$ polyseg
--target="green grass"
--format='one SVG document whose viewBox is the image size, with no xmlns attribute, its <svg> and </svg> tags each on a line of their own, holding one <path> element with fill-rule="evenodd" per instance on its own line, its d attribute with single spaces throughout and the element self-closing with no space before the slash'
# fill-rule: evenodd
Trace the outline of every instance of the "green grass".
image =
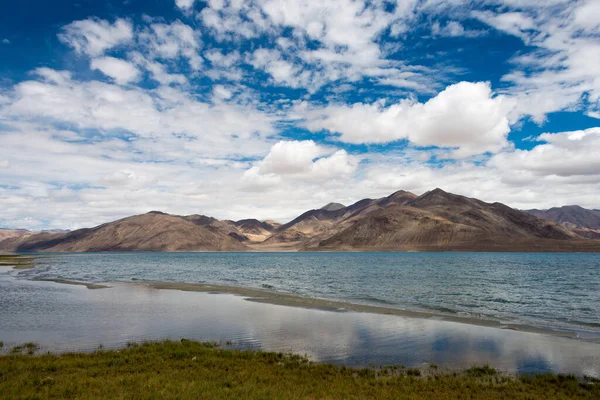
<svg viewBox="0 0 600 400">
<path fill-rule="evenodd" d="M 178 342 L 167 341 L 158 343 L 132 344 L 119 351 L 98 351 L 88 354 L 41 355 L 11 354 L 0 356 L 0 399 L 7 399 L 116 399 L 204 399 L 223 398 L 246 399 L 363 399 L 368 398 L 445 399 L 466 398 L 489 399 L 506 399 L 600 398 L 600 385 L 592 380 L 579 380 L 573 376 L 547 375 L 513 377 L 498 373 L 490 367 L 478 367 L 459 373 L 441 372 L 438 368 L 408 369 L 399 367 L 358 369 L 326 364 L 315 364 L 300 356 L 275 353 L 229 350 L 210 344 L 182 340 Z M 21 350 L 28 350 L 27 345 L 22 345 Z"/>
</svg>

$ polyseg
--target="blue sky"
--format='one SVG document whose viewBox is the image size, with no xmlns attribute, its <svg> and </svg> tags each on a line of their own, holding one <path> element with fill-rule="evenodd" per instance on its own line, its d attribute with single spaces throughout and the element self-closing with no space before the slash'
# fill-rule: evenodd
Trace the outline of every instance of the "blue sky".
<svg viewBox="0 0 600 400">
<path fill-rule="evenodd" d="M 571 203 L 597 209 L 600 185 L 600 2 L 593 0 L 394 0 L 281 0 L 129 1 L 33 1 L 3 4 L 0 19 L 0 226 L 35 229 L 83 227 L 154 209 L 180 214 L 197 213 L 232 219 L 251 217 L 285 220 L 331 201 L 350 203 L 366 197 L 379 197 L 401 189 L 419 194 L 436 187 L 489 201 L 500 201 L 517 208 L 544 208 Z"/>
</svg>

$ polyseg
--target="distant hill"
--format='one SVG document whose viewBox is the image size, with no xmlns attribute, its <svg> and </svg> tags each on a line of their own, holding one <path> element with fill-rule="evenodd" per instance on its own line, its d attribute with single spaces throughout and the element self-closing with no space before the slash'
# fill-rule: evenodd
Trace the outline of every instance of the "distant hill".
<svg viewBox="0 0 600 400">
<path fill-rule="evenodd" d="M 5 251 L 236 251 L 254 250 L 267 251 L 279 250 L 374 251 L 600 251 L 600 243 L 592 234 L 598 211 L 570 207 L 561 212 L 533 210 L 526 212 L 513 209 L 501 203 L 489 203 L 436 189 L 419 196 L 406 191 L 399 191 L 380 199 L 363 199 L 349 206 L 333 202 L 320 209 L 309 210 L 285 224 L 254 219 L 222 220 L 198 214 L 186 216 L 171 215 L 156 211 L 126 218 L 91 228 L 69 232 L 16 234 L 0 241 L 0 250 Z M 550 221 L 548 217 L 556 218 L 558 222 Z"/>
<path fill-rule="evenodd" d="M 0 242 L 6 239 L 11 238 L 25 236 L 33 234 L 34 233 L 24 229 L 8 229 L 0 228 Z"/>
<path fill-rule="evenodd" d="M 600 239 L 600 210 L 594 210 L 586 209 L 577 205 L 571 205 L 567 206 L 557 207 L 544 210 L 533 209 L 524 211 L 539 218 L 556 222 L 561 224 L 581 235 L 585 237 Z"/>
<path fill-rule="evenodd" d="M 0 249 L 4 250 L 21 252 L 30 251 L 62 251 L 77 252 L 100 251 L 216 251 L 247 250 L 245 246 L 237 240 L 226 234 L 210 230 L 206 227 L 187 220 L 183 217 L 171 215 L 159 212 L 151 212 L 146 214 L 133 216 L 88 229 L 81 229 L 66 233 L 40 233 L 35 235 L 13 238 L 0 242 Z"/>
</svg>

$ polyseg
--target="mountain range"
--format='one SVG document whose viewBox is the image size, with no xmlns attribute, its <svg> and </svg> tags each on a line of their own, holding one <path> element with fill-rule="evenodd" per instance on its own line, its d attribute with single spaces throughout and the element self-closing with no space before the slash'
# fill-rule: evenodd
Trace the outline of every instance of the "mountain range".
<svg viewBox="0 0 600 400">
<path fill-rule="evenodd" d="M 581 208 L 561 212 L 536 210 L 520 211 L 499 203 L 489 203 L 435 189 L 419 196 L 406 191 L 399 191 L 383 198 L 361 200 L 349 206 L 331 203 L 319 209 L 309 210 L 286 224 L 247 218 L 239 221 L 221 220 L 202 215 L 177 216 L 156 211 L 125 218 L 94 227 L 67 232 L 17 233 L 0 238 L 0 250 L 17 252 L 44 251 L 58 252 L 117 251 L 449 251 L 600 251 L 600 240 L 589 233 L 600 227 L 600 212 Z"/>
<path fill-rule="evenodd" d="M 600 210 L 591 210 L 583 208 L 577 205 L 568 205 L 570 206 L 557 207 L 545 210 L 534 209 L 525 211 L 539 218 L 545 219 L 560 223 L 583 237 L 594 239 L 600 239 Z"/>
</svg>

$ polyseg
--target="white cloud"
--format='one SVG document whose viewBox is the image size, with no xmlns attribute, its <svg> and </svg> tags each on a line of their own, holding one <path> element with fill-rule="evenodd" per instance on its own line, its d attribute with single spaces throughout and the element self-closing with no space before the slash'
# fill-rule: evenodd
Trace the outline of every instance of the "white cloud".
<svg viewBox="0 0 600 400">
<path fill-rule="evenodd" d="M 597 29 L 600 25 L 600 20 L 597 15 L 600 15 L 600 2 L 592 0 L 588 0 L 580 3 L 580 6 L 575 10 L 574 14 L 575 18 L 575 22 L 578 26 L 582 26 L 586 29 Z"/>
<path fill-rule="evenodd" d="M 259 164 L 261 173 L 272 173 L 281 175 L 294 174 L 305 172 L 311 168 L 313 164 L 313 160 L 323 154 L 324 150 L 317 145 L 311 140 L 305 141 L 281 141 L 273 145 L 269 153 Z"/>
<path fill-rule="evenodd" d="M 508 12 L 499 14 L 489 11 L 487 12 L 473 12 L 473 15 L 479 19 L 498 29 L 527 40 L 529 36 L 528 32 L 537 27 L 533 19 L 524 13 L 520 12 Z"/>
<path fill-rule="evenodd" d="M 195 1 L 196 0 L 175 0 L 176 6 L 181 9 L 185 11 L 185 10 L 189 10 L 193 5 Z"/>
<path fill-rule="evenodd" d="M 231 104 L 212 105 L 198 101 L 186 93 L 172 88 L 164 87 L 150 91 L 139 88 L 127 88 L 96 81 L 83 82 L 70 79 L 70 74 L 49 69 L 39 69 L 38 73 L 43 80 L 22 82 L 14 87 L 12 102 L 0 111 L 0 116 L 33 120 L 44 118 L 74 125 L 80 129 L 97 129 L 102 132 L 114 130 L 126 131 L 141 139 L 160 140 L 163 144 L 163 156 L 167 157 L 171 148 L 174 156 L 179 152 L 194 151 L 199 154 L 217 157 L 224 155 L 259 154 L 266 145 L 265 137 L 274 133 L 271 116 L 250 106 Z M 181 134 L 183 140 L 176 139 Z"/>
<path fill-rule="evenodd" d="M 505 91 L 518 99 L 517 113 L 514 118 L 530 115 L 539 123 L 544 122 L 547 114 L 554 111 L 584 109 L 591 115 L 595 115 L 600 109 L 600 70 L 595 67 L 600 61 L 600 45 L 597 39 L 600 32 L 600 26 L 594 12 L 598 7 L 598 2 L 594 0 L 575 2 L 559 0 L 544 2 L 528 2 L 515 0 L 505 1 L 497 11 L 474 12 L 473 16 L 499 30 L 518 37 L 526 44 L 537 49 L 514 58 L 515 70 L 502 79 L 514 85 Z"/>
<path fill-rule="evenodd" d="M 517 150 L 513 152 L 498 154 L 492 158 L 491 165 L 506 167 L 529 172 L 542 176 L 549 176 L 554 175 L 564 177 L 581 176 L 579 175 L 591 176 L 600 181 L 599 173 L 600 169 L 600 128 L 592 128 L 587 130 L 557 133 L 545 133 L 539 136 L 538 140 L 545 143 L 540 144 L 529 150 Z"/>
<path fill-rule="evenodd" d="M 384 143 L 403 139 L 407 139 L 417 146 L 431 146 L 457 148 L 453 156 L 462 157 L 489 152 L 496 152 L 508 146 L 507 137 L 510 130 L 508 116 L 512 107 L 512 101 L 502 96 L 494 96 L 488 83 L 476 83 L 462 82 L 450 86 L 436 96 L 425 103 L 417 103 L 411 100 L 406 100 L 388 107 L 382 102 L 367 104 L 358 103 L 351 106 L 330 106 L 308 112 L 307 127 L 313 131 L 327 130 L 333 133 L 341 133 L 340 140 L 349 143 Z"/>
<path fill-rule="evenodd" d="M 119 187 L 128 187 L 134 189 L 139 189 L 151 183 L 157 183 L 148 177 L 143 175 L 139 175 L 135 172 L 128 169 L 117 171 L 109 174 L 103 177 L 100 181 L 101 185 L 112 187 L 116 186 Z"/>
<path fill-rule="evenodd" d="M 94 18 L 84 20 L 76 21 L 64 27 L 62 31 L 58 36 L 61 41 L 70 46 L 78 53 L 85 54 L 91 56 L 100 56 L 106 51 L 114 47 L 130 42 L 133 38 L 133 28 L 130 22 L 124 19 L 116 19 L 113 24 L 105 20 Z"/>
<path fill-rule="evenodd" d="M 114 79 L 115 82 L 122 85 L 139 79 L 140 71 L 135 66 L 128 62 L 114 57 L 93 58 L 90 64 L 91 68 L 99 70 L 106 75 Z"/>
<path fill-rule="evenodd" d="M 139 52 L 132 52 L 130 55 L 132 61 L 140 67 L 144 68 L 150 73 L 153 80 L 163 85 L 167 85 L 176 84 L 183 85 L 188 82 L 187 78 L 183 74 L 175 73 L 170 73 L 167 71 L 167 67 L 159 62 L 153 61 L 146 58 Z"/>
<path fill-rule="evenodd" d="M 189 66 L 194 70 L 198 70 L 202 67 L 203 61 L 199 53 L 202 44 L 198 33 L 194 29 L 180 21 L 176 21 L 170 24 L 158 23 L 151 24 L 149 29 L 144 31 L 139 34 L 139 40 L 146 48 L 151 58 L 174 59 L 181 57 L 185 57 L 188 61 Z"/>
<path fill-rule="evenodd" d="M 262 48 L 257 50 L 253 53 L 251 62 L 254 67 L 258 69 L 264 69 L 272 78 L 276 84 L 283 84 L 292 87 L 306 86 L 308 76 L 311 74 L 306 73 L 302 76 L 298 76 L 301 72 L 300 68 L 289 62 L 283 59 L 281 53 L 276 50 L 271 50 Z"/>
<path fill-rule="evenodd" d="M 471 37 L 469 38 L 479 37 L 485 35 L 486 33 L 485 31 L 477 30 L 469 30 L 465 29 L 461 23 L 457 21 L 450 21 L 444 25 L 442 25 L 438 22 L 434 22 L 432 26 L 432 32 L 434 36 L 461 37 Z"/>
<path fill-rule="evenodd" d="M 225 87 L 221 85 L 215 85 L 213 88 L 213 96 L 218 99 L 221 100 L 226 100 L 230 99 L 233 95 L 233 94 L 230 90 Z"/>
<path fill-rule="evenodd" d="M 350 176 L 356 170 L 357 164 L 355 160 L 347 154 L 346 150 L 337 150 L 331 155 L 331 151 L 318 145 L 312 140 L 304 141 L 281 141 L 273 145 L 266 157 L 244 173 L 245 184 L 256 185 L 263 187 L 280 184 L 283 178 L 296 180 L 313 181 L 320 181 L 334 177 L 340 179 L 346 176 Z"/>
<path fill-rule="evenodd" d="M 269 49 L 256 50 L 251 63 L 257 68 L 262 68 L 272 77 L 275 83 L 292 87 L 304 87 L 313 92 L 327 83 L 339 80 L 356 81 L 366 76 L 384 84 L 426 91 L 432 86 L 432 81 L 422 76 L 419 71 L 406 76 L 406 68 L 401 63 L 388 61 L 377 42 L 383 32 L 391 26 L 405 19 L 411 19 L 417 2 L 412 0 L 400 1 L 392 12 L 384 2 L 371 2 L 351 0 L 320 0 L 292 1 L 259 0 L 244 2 L 227 2 L 219 1 L 209 2 L 209 6 L 203 9 L 199 17 L 205 26 L 221 41 L 240 40 L 255 38 L 262 34 L 277 36 L 285 29 L 292 30 L 292 36 L 277 39 L 280 51 Z M 265 61 L 256 60 L 266 55 Z M 308 41 L 313 41 L 313 46 L 308 46 Z M 314 42 L 319 44 L 315 49 Z"/>
</svg>

